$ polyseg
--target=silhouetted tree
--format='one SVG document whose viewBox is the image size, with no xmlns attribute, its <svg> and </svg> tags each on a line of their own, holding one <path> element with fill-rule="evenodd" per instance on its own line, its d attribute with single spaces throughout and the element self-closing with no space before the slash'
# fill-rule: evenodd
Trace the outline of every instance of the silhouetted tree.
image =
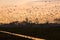
<svg viewBox="0 0 60 40">
<path fill-rule="evenodd" d="M 56 23 L 60 23 L 60 19 L 56 19 L 54 20 Z"/>
<path fill-rule="evenodd" d="M 12 22 L 9 24 L 13 24 L 16 25 L 21 24 L 17 21 Z"/>
<path fill-rule="evenodd" d="M 29 21 L 27 17 L 25 21 L 26 22 L 31 24 L 32 22 L 30 19 Z"/>
<path fill-rule="evenodd" d="M 35 23 L 38 24 L 39 23 L 38 18 L 36 18 Z"/>
<path fill-rule="evenodd" d="M 47 20 L 46 23 L 47 24 L 49 24 Z"/>
</svg>

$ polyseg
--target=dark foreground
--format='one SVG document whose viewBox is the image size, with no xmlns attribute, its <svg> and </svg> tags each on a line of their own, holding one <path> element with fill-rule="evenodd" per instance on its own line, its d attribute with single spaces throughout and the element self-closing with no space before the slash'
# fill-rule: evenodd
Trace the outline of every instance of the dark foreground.
<svg viewBox="0 0 60 40">
<path fill-rule="evenodd" d="M 25 38 L 16 36 L 3 33 L 0 33 L 0 40 L 33 40 L 31 39 Z"/>
<path fill-rule="evenodd" d="M 12 23 L 8 24 L 0 25 L 0 30 L 9 31 L 15 33 L 27 35 L 39 38 L 42 38 L 48 40 L 60 40 L 60 24 L 32 24 L 28 23 L 24 24 L 23 22 L 23 24 L 15 23 Z M 25 38 L 18 37 L 11 35 L 0 33 L 0 39 L 5 40 L 5 39 L 8 40 L 14 40 L 12 39 L 17 40 L 17 39 L 20 40 L 25 40 L 25 39 Z M 3 36 L 4 37 L 1 36 L 2 34 Z M 28 40 L 30 39 L 26 39 L 27 40 Z"/>
</svg>

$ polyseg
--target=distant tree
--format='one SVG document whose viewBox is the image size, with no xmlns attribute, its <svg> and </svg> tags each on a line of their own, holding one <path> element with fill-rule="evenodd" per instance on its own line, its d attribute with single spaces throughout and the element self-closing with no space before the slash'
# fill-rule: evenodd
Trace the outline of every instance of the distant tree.
<svg viewBox="0 0 60 40">
<path fill-rule="evenodd" d="M 50 24 L 47 20 L 45 24 Z"/>
<path fill-rule="evenodd" d="M 25 22 L 28 22 L 28 18 L 27 19 L 26 17 Z"/>
<path fill-rule="evenodd" d="M 60 19 L 56 19 L 54 20 L 56 23 L 60 23 Z"/>
<path fill-rule="evenodd" d="M 36 18 L 35 23 L 38 24 L 39 23 L 38 18 Z"/>
<path fill-rule="evenodd" d="M 17 21 L 15 21 L 11 23 L 10 24 L 18 25 L 20 23 Z"/>
<path fill-rule="evenodd" d="M 32 21 L 30 19 L 29 21 L 27 17 L 25 21 L 28 23 L 32 23 Z"/>
</svg>

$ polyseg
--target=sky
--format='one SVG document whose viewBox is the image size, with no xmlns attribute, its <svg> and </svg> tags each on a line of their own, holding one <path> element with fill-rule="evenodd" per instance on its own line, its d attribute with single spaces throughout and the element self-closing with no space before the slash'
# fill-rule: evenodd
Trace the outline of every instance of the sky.
<svg viewBox="0 0 60 40">
<path fill-rule="evenodd" d="M 59 2 L 60 0 L 0 0 L 0 5 L 7 5 L 18 4 L 24 4 L 30 2 L 41 2 L 44 1 L 42 2 L 46 1 L 57 2 Z"/>
<path fill-rule="evenodd" d="M 26 1 L 22 0 L 0 0 L 0 4 L 3 5 L 3 4 L 8 5 L 9 5 L 12 4 L 10 5 L 15 4 L 21 4 L 29 2 L 31 0 L 24 0 Z"/>
<path fill-rule="evenodd" d="M 50 1 L 55 3 L 56 2 L 60 2 L 60 0 L 0 0 L 0 6 L 3 5 L 3 6 L 6 5 L 18 4 L 18 5 L 21 4 L 29 3 L 33 4 L 30 2 L 36 2 L 34 3 L 38 2 L 40 2 L 44 1 L 42 2 L 46 1 Z M 48 9 L 50 7 L 49 5 Z M 59 8 L 59 6 L 56 7 Z M 3 12 L 5 12 L 4 9 Z M 41 7 L 44 8 L 46 7 Z M 14 17 L 15 19 L 15 14 Z M 53 9 L 54 11 L 54 8 Z M 24 12 L 25 12 L 25 11 L 24 10 Z M 57 15 L 57 17 L 58 17 L 58 16 Z M 4 21 L 5 21 L 5 20 L 4 19 Z"/>
</svg>

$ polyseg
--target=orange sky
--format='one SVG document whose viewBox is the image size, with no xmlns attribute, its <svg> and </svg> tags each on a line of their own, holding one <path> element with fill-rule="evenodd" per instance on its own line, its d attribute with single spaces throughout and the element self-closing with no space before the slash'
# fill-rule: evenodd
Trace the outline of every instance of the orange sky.
<svg viewBox="0 0 60 40">
<path fill-rule="evenodd" d="M 24 4 L 28 2 L 34 2 L 35 1 L 36 2 L 41 1 L 39 2 L 44 1 L 54 1 L 52 2 L 56 1 L 54 2 L 59 2 L 60 0 L 0 0 L 0 5 L 8 5 L 12 4 L 10 5 L 15 4 Z"/>
<path fill-rule="evenodd" d="M 0 5 L 8 5 L 17 4 L 21 4 L 29 2 L 31 0 L 24 0 L 26 1 L 22 0 L 0 0 Z"/>
<path fill-rule="evenodd" d="M 44 1 L 46 1 L 46 0 L 43 0 L 43 3 L 42 0 L 25 0 L 25 1 L 24 0 L 0 0 L 0 6 L 3 5 L 2 7 L 0 8 L 0 13 L 1 15 L 0 15 L 0 18 L 1 19 L 0 22 L 10 22 L 16 20 L 20 21 L 21 20 L 21 21 L 23 20 L 24 21 L 25 20 L 25 15 L 27 17 L 30 19 L 31 18 L 31 20 L 35 21 L 35 19 L 32 19 L 33 18 L 37 17 L 39 20 L 40 21 L 40 18 L 39 18 L 40 16 L 39 16 L 41 14 L 41 20 L 43 20 L 40 23 L 43 23 L 46 22 L 46 19 L 48 19 L 49 22 L 52 22 L 54 20 L 54 18 L 60 18 L 60 16 L 57 16 L 60 15 L 60 10 L 59 10 L 60 9 L 60 1 L 59 0 L 58 1 L 57 0 L 54 2 L 54 1 L 51 0 L 51 2 L 53 2 L 53 3 L 46 3 L 46 2 L 44 2 Z M 30 10 L 31 8 L 33 14 L 31 15 L 31 14 L 29 14 L 30 11 L 28 11 L 26 9 L 29 9 Z M 18 4 L 19 5 L 19 4 L 22 4 L 23 6 L 17 6 L 16 8 L 15 7 L 14 4 Z M 4 5 L 13 5 L 13 6 L 9 7 L 8 6 L 6 7 Z M 50 13 L 52 13 L 54 15 L 53 17 L 50 16 L 51 14 Z M 55 15 L 56 13 L 58 13 L 58 15 Z M 45 17 L 48 17 L 48 18 L 44 19 Z M 27 3 L 27 5 L 23 5 L 23 4 L 26 4 Z M 33 8 L 38 7 L 36 9 Z M 39 3 L 36 3 L 36 2 L 39 2 Z M 49 0 L 47 0 L 48 2 Z M 34 2 L 34 4 L 32 4 Z M 57 2 L 56 4 L 55 2 Z M 32 4 L 31 6 L 30 4 Z M 34 6 L 32 7 L 32 5 Z M 36 11 L 36 9 L 38 10 Z M 37 15 L 36 13 L 38 13 Z M 19 17 L 20 19 L 18 19 Z M 20 10 L 23 9 L 23 10 Z M 18 13 L 18 14 L 15 14 Z M 24 17 L 23 14 L 24 14 Z M 14 16 L 17 15 L 17 16 Z M 11 18 L 11 19 L 8 19 Z M 29 4 L 29 3 L 31 3 Z M 38 5 L 38 4 L 40 4 Z M 39 5 L 41 5 L 39 6 Z M 38 8 L 40 8 L 38 9 Z M 9 11 L 9 10 L 11 10 Z M 52 10 L 54 10 L 52 11 Z M 11 11 L 11 13 L 10 12 Z M 55 12 L 55 11 L 57 11 Z M 21 14 L 21 13 L 23 13 Z M 25 14 L 25 13 L 27 13 Z M 43 13 L 45 13 L 43 14 Z M 2 16 L 2 15 L 4 15 Z M 8 17 L 8 16 L 10 16 Z M 4 19 L 4 18 L 6 18 Z M 40 1 L 40 2 L 39 1 Z M 41 2 L 41 3 L 40 3 Z M 45 3 L 46 3 L 46 4 Z M 36 5 L 37 4 L 37 5 Z M 4 13 L 5 13 L 5 14 Z M 8 13 L 9 13 L 9 14 Z M 38 15 L 39 14 L 39 15 Z M 21 15 L 21 16 L 20 15 Z M 46 16 L 47 15 L 47 16 Z M 32 16 L 32 17 L 31 17 Z M 49 16 L 49 17 L 48 16 Z M 21 18 L 20 17 L 21 17 Z M 5 20 L 6 19 L 6 20 Z M 51 19 L 51 20 L 50 20 Z"/>
</svg>

